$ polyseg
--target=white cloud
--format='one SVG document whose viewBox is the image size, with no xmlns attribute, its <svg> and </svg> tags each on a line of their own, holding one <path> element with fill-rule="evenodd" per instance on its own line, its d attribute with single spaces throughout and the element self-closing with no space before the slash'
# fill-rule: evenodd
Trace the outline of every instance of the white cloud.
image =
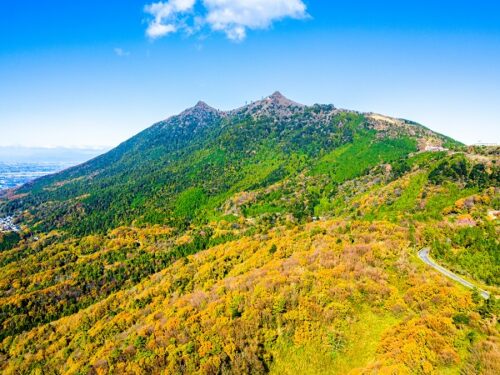
<svg viewBox="0 0 500 375">
<path fill-rule="evenodd" d="M 115 54 L 119 57 L 125 57 L 130 56 L 130 52 L 125 50 L 121 48 L 114 48 L 114 50 Z"/>
<path fill-rule="evenodd" d="M 148 5 L 145 7 L 145 11 L 151 14 L 157 18 L 167 18 L 175 13 L 184 12 L 191 10 L 194 6 L 196 0 L 169 0 L 165 2 L 159 2 Z"/>
<path fill-rule="evenodd" d="M 225 32 L 228 38 L 234 40 L 241 40 L 245 38 L 247 29 L 265 29 L 271 26 L 273 22 L 287 18 L 301 19 L 307 17 L 306 7 L 302 0 L 203 0 L 208 13 L 206 19 L 213 30 L 221 31 Z"/>
<path fill-rule="evenodd" d="M 193 10 L 196 0 L 168 0 L 170 1 L 153 3 L 145 6 L 144 11 L 154 17 L 148 24 L 148 27 L 145 33 L 152 39 L 158 38 L 176 32 L 183 27 L 181 20 L 179 18 L 180 15 L 187 13 Z"/>
<path fill-rule="evenodd" d="M 153 39 L 177 32 L 182 31 L 189 35 L 193 34 L 206 27 L 214 31 L 224 32 L 229 39 L 239 41 L 245 39 L 248 30 L 267 29 L 275 22 L 286 18 L 301 19 L 307 17 L 306 4 L 301 0 L 170 0 L 168 1 L 155 3 L 145 6 L 145 12 L 153 17 L 149 22 L 146 32 L 149 37 Z M 203 11 L 196 13 L 195 9 L 198 2 L 203 6 Z"/>
<path fill-rule="evenodd" d="M 157 38 L 162 37 L 171 33 L 175 33 L 177 30 L 177 26 L 173 24 L 163 24 L 155 22 L 153 22 L 148 26 L 147 33 L 148 36 L 153 39 Z"/>
</svg>

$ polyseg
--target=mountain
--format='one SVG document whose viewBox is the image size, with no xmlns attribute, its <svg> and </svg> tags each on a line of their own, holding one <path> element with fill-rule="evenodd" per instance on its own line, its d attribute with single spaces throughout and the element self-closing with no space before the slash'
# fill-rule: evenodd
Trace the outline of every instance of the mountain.
<svg viewBox="0 0 500 375">
<path fill-rule="evenodd" d="M 0 369 L 5 373 L 269 373 L 497 373 L 500 348 L 497 329 L 499 277 L 500 150 L 494 147 L 468 147 L 411 121 L 341 109 L 331 105 L 302 106 L 278 93 L 232 111 L 219 111 L 202 102 L 176 116 L 161 121 L 107 153 L 78 166 L 0 194 L 0 212 L 21 229 L 18 233 L 0 233 Z M 493 295 L 488 300 L 441 275 L 419 260 L 416 252 L 426 246 L 435 260 Z"/>
<path fill-rule="evenodd" d="M 102 233 L 108 229 L 135 221 L 142 223 L 167 223 L 177 226 L 205 218 L 204 207 L 212 211 L 233 193 L 268 186 L 284 178 L 300 173 L 305 169 L 316 171 L 327 168 L 334 182 L 339 183 L 348 178 L 356 177 L 375 165 L 394 160 L 429 145 L 456 147 L 458 143 L 408 121 L 338 109 L 331 105 L 304 106 L 287 99 L 278 92 L 267 98 L 230 112 L 220 112 L 202 102 L 178 115 L 156 124 L 106 154 L 65 172 L 41 179 L 16 191 L 17 199 L 9 200 L 3 210 L 11 214 L 28 209 L 35 213 L 36 223 L 28 221 L 32 230 L 46 230 L 62 227 L 78 234 Z M 340 152 L 345 160 L 333 168 L 327 166 Z M 184 210 L 178 206 L 183 204 L 182 199 L 200 203 Z M 348 161 L 362 154 L 366 154 L 360 164 Z M 198 199 L 190 200 L 186 194 L 196 195 Z"/>
</svg>

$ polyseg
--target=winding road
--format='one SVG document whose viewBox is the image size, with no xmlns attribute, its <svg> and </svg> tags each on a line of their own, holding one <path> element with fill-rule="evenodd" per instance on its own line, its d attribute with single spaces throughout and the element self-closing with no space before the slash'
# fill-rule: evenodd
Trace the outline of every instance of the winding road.
<svg viewBox="0 0 500 375">
<path fill-rule="evenodd" d="M 419 258 L 425 263 L 432 267 L 442 274 L 451 279 L 467 287 L 472 289 L 476 288 L 480 294 L 484 299 L 490 299 L 490 293 L 479 288 L 473 284 L 462 278 L 450 271 L 439 265 L 429 256 L 430 248 L 424 248 L 418 252 Z"/>
</svg>

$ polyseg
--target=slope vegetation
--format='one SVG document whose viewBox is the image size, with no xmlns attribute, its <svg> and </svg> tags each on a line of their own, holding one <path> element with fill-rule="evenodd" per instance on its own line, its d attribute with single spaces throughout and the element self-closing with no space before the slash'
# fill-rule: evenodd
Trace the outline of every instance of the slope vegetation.
<svg viewBox="0 0 500 375">
<path fill-rule="evenodd" d="M 500 373 L 497 321 L 500 265 L 498 212 L 500 199 L 499 149 L 467 147 L 410 121 L 337 109 L 331 105 L 302 106 L 277 94 L 234 111 L 220 112 L 201 102 L 177 116 L 158 123 L 108 153 L 89 162 L 1 194 L 0 211 L 14 217 L 22 232 L 0 235 L 0 368 L 3 373 L 201 373 L 205 374 L 248 373 L 304 374 L 443 373 Z M 485 300 L 418 261 L 417 250 L 429 246 L 433 259 L 489 291 L 493 297 Z"/>
</svg>

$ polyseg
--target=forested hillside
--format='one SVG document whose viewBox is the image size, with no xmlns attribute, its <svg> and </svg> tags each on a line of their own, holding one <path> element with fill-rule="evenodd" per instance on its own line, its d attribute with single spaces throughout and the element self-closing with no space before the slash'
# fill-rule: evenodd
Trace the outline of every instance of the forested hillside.
<svg viewBox="0 0 500 375">
<path fill-rule="evenodd" d="M 5 373 L 178 373 L 375 374 L 433 373 L 494 374 L 500 373 L 500 346 L 498 328 L 500 272 L 499 218 L 500 204 L 500 150 L 496 148 L 470 148 L 413 122 L 379 115 L 338 109 L 331 105 L 304 106 L 277 94 L 233 111 L 218 111 L 202 102 L 178 115 L 158 123 L 108 153 L 86 163 L 13 190 L 0 192 L 0 213 L 13 217 L 21 232 L 0 234 L 0 369 Z M 435 260 L 492 293 L 488 300 L 440 275 L 419 260 L 415 252 L 428 245 Z"/>
<path fill-rule="evenodd" d="M 18 190 L 3 206 L 2 211 L 11 214 L 28 209 L 33 215 L 23 218 L 33 231 L 61 228 L 79 235 L 96 233 L 134 222 L 142 224 L 169 224 L 177 227 L 205 220 L 204 207 L 211 212 L 236 192 L 257 189 L 309 170 L 314 174 L 331 174 L 332 183 L 339 183 L 362 174 L 375 165 L 395 160 L 418 149 L 418 142 L 433 144 L 457 144 L 418 125 L 403 121 L 396 121 L 337 109 L 331 105 L 303 106 L 290 101 L 277 92 L 271 97 L 234 111 L 220 112 L 201 102 L 194 107 L 155 125 L 106 154 L 87 163 L 58 174 L 40 179 Z"/>
</svg>

